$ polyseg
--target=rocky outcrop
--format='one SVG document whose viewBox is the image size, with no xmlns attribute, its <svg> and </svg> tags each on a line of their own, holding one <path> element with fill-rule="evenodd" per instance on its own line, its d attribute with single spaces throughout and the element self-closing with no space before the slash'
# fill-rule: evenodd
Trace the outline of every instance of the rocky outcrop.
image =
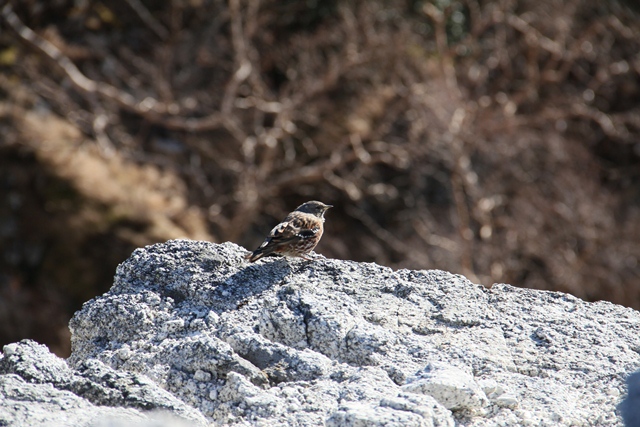
<svg viewBox="0 0 640 427">
<path fill-rule="evenodd" d="M 59 420 L 63 411 L 77 425 L 92 425 L 97 416 L 119 416 L 123 423 L 152 418 L 159 411 L 197 425 L 209 424 L 329 426 L 531 426 L 623 425 L 617 406 L 625 392 L 625 377 L 640 367 L 640 313 L 611 303 L 588 303 L 566 294 L 521 289 L 499 284 L 488 289 L 443 271 L 395 271 L 378 265 L 320 258 L 312 262 L 271 258 L 247 265 L 242 247 L 191 241 L 172 241 L 137 250 L 118 269 L 110 292 L 85 304 L 70 322 L 73 352 L 66 362 L 30 341 L 6 346 L 0 364 L 0 391 L 10 403 L 0 403 L 0 420 L 35 426 L 39 419 L 25 410 L 33 406 Z"/>
<path fill-rule="evenodd" d="M 77 369 L 70 368 L 64 360 L 50 353 L 46 347 L 29 340 L 5 346 L 0 361 L 0 394 L 5 398 L 0 400 L 0 426 L 85 426 L 109 423 L 116 425 L 142 425 L 146 422 L 158 422 L 173 425 L 180 420 L 189 421 L 196 425 L 207 425 L 206 421 L 199 411 L 189 406 L 158 386 L 143 375 L 125 372 L 117 372 L 94 359 L 81 363 Z"/>
</svg>

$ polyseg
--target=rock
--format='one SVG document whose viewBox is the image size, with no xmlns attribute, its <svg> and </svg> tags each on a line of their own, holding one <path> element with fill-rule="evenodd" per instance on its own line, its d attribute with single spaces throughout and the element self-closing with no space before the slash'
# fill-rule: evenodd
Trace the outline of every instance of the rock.
<svg viewBox="0 0 640 427">
<path fill-rule="evenodd" d="M 380 406 L 374 406 L 369 404 L 357 402 L 349 402 L 341 407 L 329 417 L 326 423 L 326 427 L 358 427 L 362 426 L 399 427 L 422 427 L 433 426 L 432 420 L 425 419 L 424 415 L 405 411 L 399 411 L 388 407 Z M 453 423 L 449 424 L 453 427 Z"/>
<path fill-rule="evenodd" d="M 620 403 L 619 408 L 626 427 L 640 427 L 640 371 L 632 374 L 627 378 L 628 392 L 626 398 Z"/>
<path fill-rule="evenodd" d="M 448 409 L 455 410 L 468 410 L 471 412 L 475 412 L 488 404 L 488 400 L 484 392 L 475 381 L 472 375 L 460 369 L 444 363 L 429 363 L 426 367 L 407 379 L 406 384 L 401 388 L 406 392 L 423 394 L 431 396 L 438 402 Z"/>
<path fill-rule="evenodd" d="M 499 406 L 514 407 L 518 406 L 518 399 L 515 394 L 511 392 L 502 385 L 497 383 L 494 379 L 486 378 L 485 379 L 478 381 L 478 383 L 487 397 L 491 400 L 491 402 Z"/>
<path fill-rule="evenodd" d="M 64 359 L 59 358 L 50 352 L 46 346 L 38 344 L 29 340 L 25 340 L 20 343 L 14 343 L 4 346 L 2 358 L 0 358 L 0 374 L 15 374 L 24 380 L 33 383 L 42 384 L 49 383 L 60 388 L 67 388 L 73 383 L 76 378 L 75 373 L 67 364 Z"/>
<path fill-rule="evenodd" d="M 80 364 L 77 370 L 71 369 L 64 360 L 50 353 L 46 347 L 29 340 L 4 346 L 3 356 L 0 360 L 0 393 L 5 399 L 0 406 L 0 425 L 44 425 L 68 426 L 95 425 L 96 420 L 109 420 L 116 425 L 143 424 L 147 422 L 158 422 L 157 415 L 148 411 L 164 412 L 175 416 L 160 415 L 161 425 L 175 425 L 176 416 L 195 425 L 207 425 L 206 420 L 201 414 L 152 382 L 142 375 L 115 371 L 96 359 L 89 359 Z"/>
<path fill-rule="evenodd" d="M 623 426 L 616 407 L 625 389 L 624 378 L 640 367 L 640 313 L 608 303 L 587 303 L 567 294 L 521 289 L 499 284 L 487 289 L 444 271 L 398 271 L 372 264 L 319 258 L 311 262 L 294 259 L 268 258 L 249 265 L 242 259 L 246 251 L 236 245 L 189 241 L 171 241 L 137 250 L 117 270 L 113 287 L 108 293 L 85 304 L 70 322 L 73 352 L 66 363 L 33 344 L 8 345 L 0 362 L 0 378 L 11 385 L 1 389 L 6 397 L 17 384 L 48 388 L 41 393 L 62 393 L 88 412 L 125 407 L 129 416 L 148 420 L 150 409 L 158 409 L 198 425 L 206 423 L 269 426 L 366 426 L 508 426 L 517 425 L 550 426 L 596 425 Z M 0 414 L 13 417 L 11 406 L 0 402 Z M 15 357 L 34 357 L 30 363 Z M 20 425 L 35 425 L 25 418 Z"/>
<path fill-rule="evenodd" d="M 144 421 L 146 417 L 138 411 L 130 409 L 96 406 L 71 392 L 58 389 L 49 383 L 43 384 L 31 383 L 15 374 L 0 375 L 0 426 L 87 426 L 94 425 L 95 419 L 109 420 L 116 425 L 126 425 Z"/>
</svg>

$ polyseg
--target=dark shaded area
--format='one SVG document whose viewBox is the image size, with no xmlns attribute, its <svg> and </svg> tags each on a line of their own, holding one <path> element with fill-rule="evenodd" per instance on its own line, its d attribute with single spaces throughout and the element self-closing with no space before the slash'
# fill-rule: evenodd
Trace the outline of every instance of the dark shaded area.
<svg viewBox="0 0 640 427">
<path fill-rule="evenodd" d="M 605 299 L 636 308 L 640 307 L 640 111 L 640 15 L 630 2 L 541 0 L 505 4 L 493 2 L 363 1 L 228 1 L 164 2 L 130 0 L 73 2 L 9 2 L 0 15 L 0 301 L 0 343 L 31 337 L 49 345 L 57 354 L 68 354 L 67 318 L 85 301 L 109 288 L 116 267 L 135 247 L 179 237 L 235 242 L 251 248 L 296 205 L 314 198 L 336 206 L 327 216 L 325 236 L 317 249 L 325 255 L 410 268 L 437 268 L 459 273 L 488 286 L 495 282 L 568 292 L 588 300 Z"/>
<path fill-rule="evenodd" d="M 640 373 L 636 372 L 628 376 L 627 381 L 628 392 L 626 396 L 619 406 L 619 409 L 623 419 L 625 427 L 636 427 L 640 426 Z"/>
</svg>

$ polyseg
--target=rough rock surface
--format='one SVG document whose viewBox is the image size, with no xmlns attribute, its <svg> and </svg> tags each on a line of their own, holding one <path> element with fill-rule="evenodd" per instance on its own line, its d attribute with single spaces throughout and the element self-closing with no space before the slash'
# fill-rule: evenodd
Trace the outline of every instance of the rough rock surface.
<svg viewBox="0 0 640 427">
<path fill-rule="evenodd" d="M 28 340 L 19 343 L 6 345 L 0 358 L 0 406 L 0 426 L 96 426 L 106 423 L 112 425 L 134 425 L 141 426 L 158 422 L 176 425 L 179 420 L 188 421 L 193 425 L 207 425 L 206 421 L 200 412 L 188 406 L 142 375 L 115 371 L 94 359 L 81 363 L 77 370 L 71 369 L 64 360 L 54 355 L 44 346 Z"/>
<path fill-rule="evenodd" d="M 137 250 L 118 269 L 111 291 L 85 304 L 71 322 L 73 352 L 67 364 L 31 342 L 6 347 L 0 363 L 0 393 L 18 402 L 32 402 L 14 390 L 44 386 L 37 404 L 54 412 L 86 405 L 96 413 L 124 406 L 130 419 L 148 417 L 148 409 L 161 409 L 196 424 L 335 426 L 622 426 L 617 406 L 625 392 L 625 377 L 640 367 L 640 312 L 607 303 L 588 303 L 566 294 L 528 290 L 499 284 L 488 290 L 459 276 L 440 271 L 395 271 L 378 265 L 320 258 L 312 261 L 270 258 L 249 265 L 242 259 L 246 251 L 235 245 L 188 241 L 172 241 Z M 0 426 L 4 418 L 16 416 L 0 402 Z"/>
</svg>

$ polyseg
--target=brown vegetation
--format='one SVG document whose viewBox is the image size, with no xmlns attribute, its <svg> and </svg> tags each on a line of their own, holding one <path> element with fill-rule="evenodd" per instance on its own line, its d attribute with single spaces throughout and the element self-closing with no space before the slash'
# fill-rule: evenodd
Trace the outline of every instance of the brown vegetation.
<svg viewBox="0 0 640 427">
<path fill-rule="evenodd" d="M 589 0 L 489 1 L 357 1 L 205 0 L 161 2 L 134 0 L 70 2 L 6 2 L 0 15 L 0 132 L 0 184 L 3 188 L 0 206 L 0 341 L 32 336 L 66 354 L 66 320 L 83 301 L 108 288 L 115 267 L 137 246 L 177 237 L 232 241 L 251 247 L 296 204 L 315 198 L 333 204 L 319 251 L 326 256 L 376 262 L 394 267 L 437 268 L 460 273 L 489 286 L 495 282 L 569 292 L 589 300 L 604 299 L 638 308 L 640 300 L 640 15 L 624 3 Z"/>
</svg>

